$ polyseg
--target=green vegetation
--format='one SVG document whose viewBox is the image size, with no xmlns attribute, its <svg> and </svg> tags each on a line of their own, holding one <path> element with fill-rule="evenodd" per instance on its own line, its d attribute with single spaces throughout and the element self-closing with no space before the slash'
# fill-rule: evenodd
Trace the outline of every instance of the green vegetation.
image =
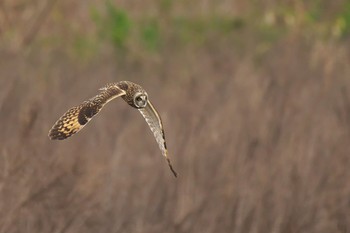
<svg viewBox="0 0 350 233">
<path fill-rule="evenodd" d="M 324 8 L 321 1 L 314 1 L 305 8 L 302 14 L 296 8 L 291 5 L 278 5 L 267 12 L 259 9 L 254 9 L 253 14 L 248 14 L 244 17 L 232 17 L 217 15 L 206 17 L 201 17 L 175 16 L 166 21 L 166 24 L 161 26 L 158 18 L 152 17 L 144 17 L 132 18 L 125 9 L 120 8 L 108 0 L 105 4 L 105 12 L 100 12 L 94 9 L 91 15 L 103 38 L 109 40 L 117 49 L 135 46 L 142 48 L 146 51 L 158 51 L 161 45 L 168 43 L 164 38 L 171 38 L 176 40 L 178 45 L 184 45 L 193 44 L 201 46 L 208 42 L 213 37 L 232 40 L 233 44 L 237 42 L 241 45 L 240 38 L 242 32 L 252 33 L 251 37 L 258 41 L 266 45 L 274 43 L 284 36 L 294 32 L 296 28 L 300 28 L 301 35 L 314 38 L 324 38 L 322 39 L 346 37 L 350 31 L 350 4 L 348 3 L 342 11 L 337 14 L 335 20 L 324 19 Z M 164 0 L 159 3 L 159 9 L 168 13 L 172 11 L 173 2 L 169 0 Z"/>
<path fill-rule="evenodd" d="M 34 43 L 37 49 L 41 44 L 43 48 L 51 47 L 70 47 L 74 54 L 83 58 L 88 58 L 98 51 L 99 46 L 106 42 L 114 47 L 119 51 L 128 51 L 131 47 L 142 52 L 157 52 L 175 41 L 177 46 L 203 46 L 213 42 L 212 38 L 221 39 L 217 42 L 231 40 L 231 45 L 239 47 L 243 46 L 248 47 L 249 40 L 241 39 L 248 34 L 255 41 L 265 44 L 272 44 L 288 35 L 298 33 L 298 35 L 307 39 L 329 41 L 340 41 L 347 38 L 350 34 L 350 3 L 335 4 L 322 0 L 316 0 L 308 2 L 282 3 L 267 5 L 258 1 L 250 1 L 248 9 L 244 13 L 222 14 L 218 11 L 207 12 L 206 14 L 187 13 L 183 14 L 174 14 L 175 10 L 179 3 L 169 0 L 162 0 L 154 4 L 152 14 L 131 14 L 129 9 L 110 0 L 90 6 L 90 13 L 84 22 L 93 22 L 92 27 L 87 28 L 83 25 L 79 25 L 78 20 L 74 25 L 64 14 L 63 8 L 55 7 L 51 13 L 51 25 L 64 25 L 64 28 L 55 28 L 51 34 L 49 33 L 38 36 L 34 35 Z M 19 49 L 27 44 L 21 44 L 30 34 L 34 19 L 28 21 L 28 23 L 14 21 L 14 18 L 5 15 L 0 17 L 0 27 L 1 31 L 0 44 L 4 47 L 13 47 Z"/>
<path fill-rule="evenodd" d="M 130 37 L 131 21 L 126 11 L 119 8 L 109 1 L 105 2 L 105 7 L 106 13 L 99 12 L 96 8 L 92 8 L 91 12 L 91 16 L 97 27 L 99 31 L 100 36 L 105 39 L 108 39 L 117 49 L 125 48 L 128 38 Z"/>
<path fill-rule="evenodd" d="M 153 51 L 159 48 L 161 42 L 160 29 L 157 21 L 155 20 L 151 20 L 147 22 L 146 22 L 141 25 L 141 40 L 145 48 Z"/>
<path fill-rule="evenodd" d="M 172 27 L 174 31 L 175 37 L 179 39 L 181 43 L 194 43 L 198 45 L 202 45 L 210 36 L 214 34 L 220 37 L 227 37 L 234 34 L 238 30 L 244 28 L 244 20 L 240 18 L 226 18 L 222 17 L 202 18 L 192 19 L 184 17 L 178 17 L 172 21 Z"/>
<path fill-rule="evenodd" d="M 66 42 L 71 52 L 81 60 L 91 59 L 97 53 L 103 44 L 110 44 L 118 51 L 117 55 L 124 56 L 125 52 L 133 50 L 141 53 L 158 53 L 169 44 L 181 47 L 193 46 L 198 47 L 207 46 L 214 43 L 228 43 L 238 51 L 247 51 L 243 48 L 251 48 L 250 43 L 257 44 L 255 51 L 259 57 L 266 52 L 277 42 L 292 34 L 298 33 L 298 35 L 308 40 L 339 41 L 348 37 L 350 33 L 350 3 L 346 3 L 340 8 L 331 14 L 327 13 L 327 7 L 324 1 L 316 0 L 302 6 L 302 11 L 292 4 L 279 4 L 271 8 L 261 8 L 257 6 L 245 14 L 236 16 L 232 15 L 210 14 L 206 16 L 179 15 L 173 14 L 174 2 L 170 0 L 163 0 L 158 3 L 159 15 L 131 15 L 129 11 L 111 1 L 105 1 L 103 6 L 90 6 L 90 19 L 93 23 L 93 30 L 85 31 L 78 27 L 71 27 L 67 24 L 69 30 L 73 36 L 68 40 L 55 35 L 40 38 L 39 44 L 49 47 L 56 46 Z M 64 24 L 65 17 L 57 17 L 57 10 L 55 10 L 55 19 Z M 10 30 L 5 30 L 3 35 L 9 35 Z M 12 38 L 17 35 L 12 33 Z M 247 35 L 251 40 L 246 40 Z M 7 37 L 2 38 L 11 41 Z"/>
<path fill-rule="evenodd" d="M 350 3 L 348 2 L 347 2 L 342 12 L 341 11 L 335 23 L 335 34 L 343 38 L 350 35 Z"/>
</svg>

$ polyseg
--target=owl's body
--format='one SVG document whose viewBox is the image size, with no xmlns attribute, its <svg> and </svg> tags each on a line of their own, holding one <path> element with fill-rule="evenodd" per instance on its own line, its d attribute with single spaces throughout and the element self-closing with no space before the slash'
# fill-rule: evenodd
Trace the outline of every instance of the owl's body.
<svg viewBox="0 0 350 233">
<path fill-rule="evenodd" d="M 149 100 L 146 92 L 140 85 L 127 81 L 123 81 L 115 83 L 111 83 L 100 89 L 101 93 L 77 106 L 70 109 L 56 122 L 49 132 L 49 136 L 51 140 L 63 140 L 73 135 L 81 130 L 94 116 L 100 112 L 104 105 L 115 98 L 120 97 L 132 107 L 138 109 L 148 124 L 163 154 L 166 158 L 169 166 L 174 175 L 177 176 L 177 175 L 173 168 L 167 155 L 167 149 L 165 139 L 164 131 L 161 119 L 159 115 Z"/>
</svg>

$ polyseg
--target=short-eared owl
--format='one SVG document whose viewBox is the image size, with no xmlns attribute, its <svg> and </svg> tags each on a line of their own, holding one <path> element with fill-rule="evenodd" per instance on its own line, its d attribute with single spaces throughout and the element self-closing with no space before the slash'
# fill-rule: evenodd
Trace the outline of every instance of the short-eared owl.
<svg viewBox="0 0 350 233">
<path fill-rule="evenodd" d="M 67 138 L 80 131 L 94 116 L 100 112 L 104 105 L 115 98 L 120 97 L 131 106 L 139 110 L 142 115 L 145 119 L 154 135 L 155 138 L 163 155 L 167 160 L 169 166 L 176 178 L 177 174 L 173 168 L 167 153 L 167 149 L 163 127 L 161 119 L 158 113 L 148 99 L 148 96 L 146 92 L 140 85 L 127 81 L 119 81 L 121 82 L 108 84 L 104 87 L 100 89 L 101 93 L 77 106 L 70 109 L 55 123 L 49 132 L 49 138 L 52 140 L 62 140 Z"/>
</svg>

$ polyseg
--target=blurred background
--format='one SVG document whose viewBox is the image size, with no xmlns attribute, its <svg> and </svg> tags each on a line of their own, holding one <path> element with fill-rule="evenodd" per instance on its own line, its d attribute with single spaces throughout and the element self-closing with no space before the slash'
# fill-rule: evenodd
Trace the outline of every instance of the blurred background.
<svg viewBox="0 0 350 233">
<path fill-rule="evenodd" d="M 112 1 L 0 0 L 0 232 L 140 232 L 144 233 L 167 232 L 171 233 L 192 232 L 266 232 L 283 233 L 296 232 L 319 233 L 350 232 L 350 2 L 345 0 L 282 1 L 204 0 Z M 162 116 L 170 155 L 179 176 L 176 180 L 169 170 L 147 125 L 140 114 L 120 100 L 113 101 L 80 133 L 66 141 L 50 141 L 47 135 L 50 128 L 65 111 L 98 93 L 98 89 L 107 83 L 128 80 L 143 85 Z"/>
</svg>

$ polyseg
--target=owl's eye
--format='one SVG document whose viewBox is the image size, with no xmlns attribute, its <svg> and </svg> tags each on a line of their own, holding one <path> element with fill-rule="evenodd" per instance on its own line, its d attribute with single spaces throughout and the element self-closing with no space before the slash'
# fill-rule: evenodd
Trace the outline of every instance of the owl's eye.
<svg viewBox="0 0 350 233">
<path fill-rule="evenodd" d="M 142 100 L 141 96 L 137 96 L 136 99 L 136 101 L 142 101 Z"/>
</svg>

